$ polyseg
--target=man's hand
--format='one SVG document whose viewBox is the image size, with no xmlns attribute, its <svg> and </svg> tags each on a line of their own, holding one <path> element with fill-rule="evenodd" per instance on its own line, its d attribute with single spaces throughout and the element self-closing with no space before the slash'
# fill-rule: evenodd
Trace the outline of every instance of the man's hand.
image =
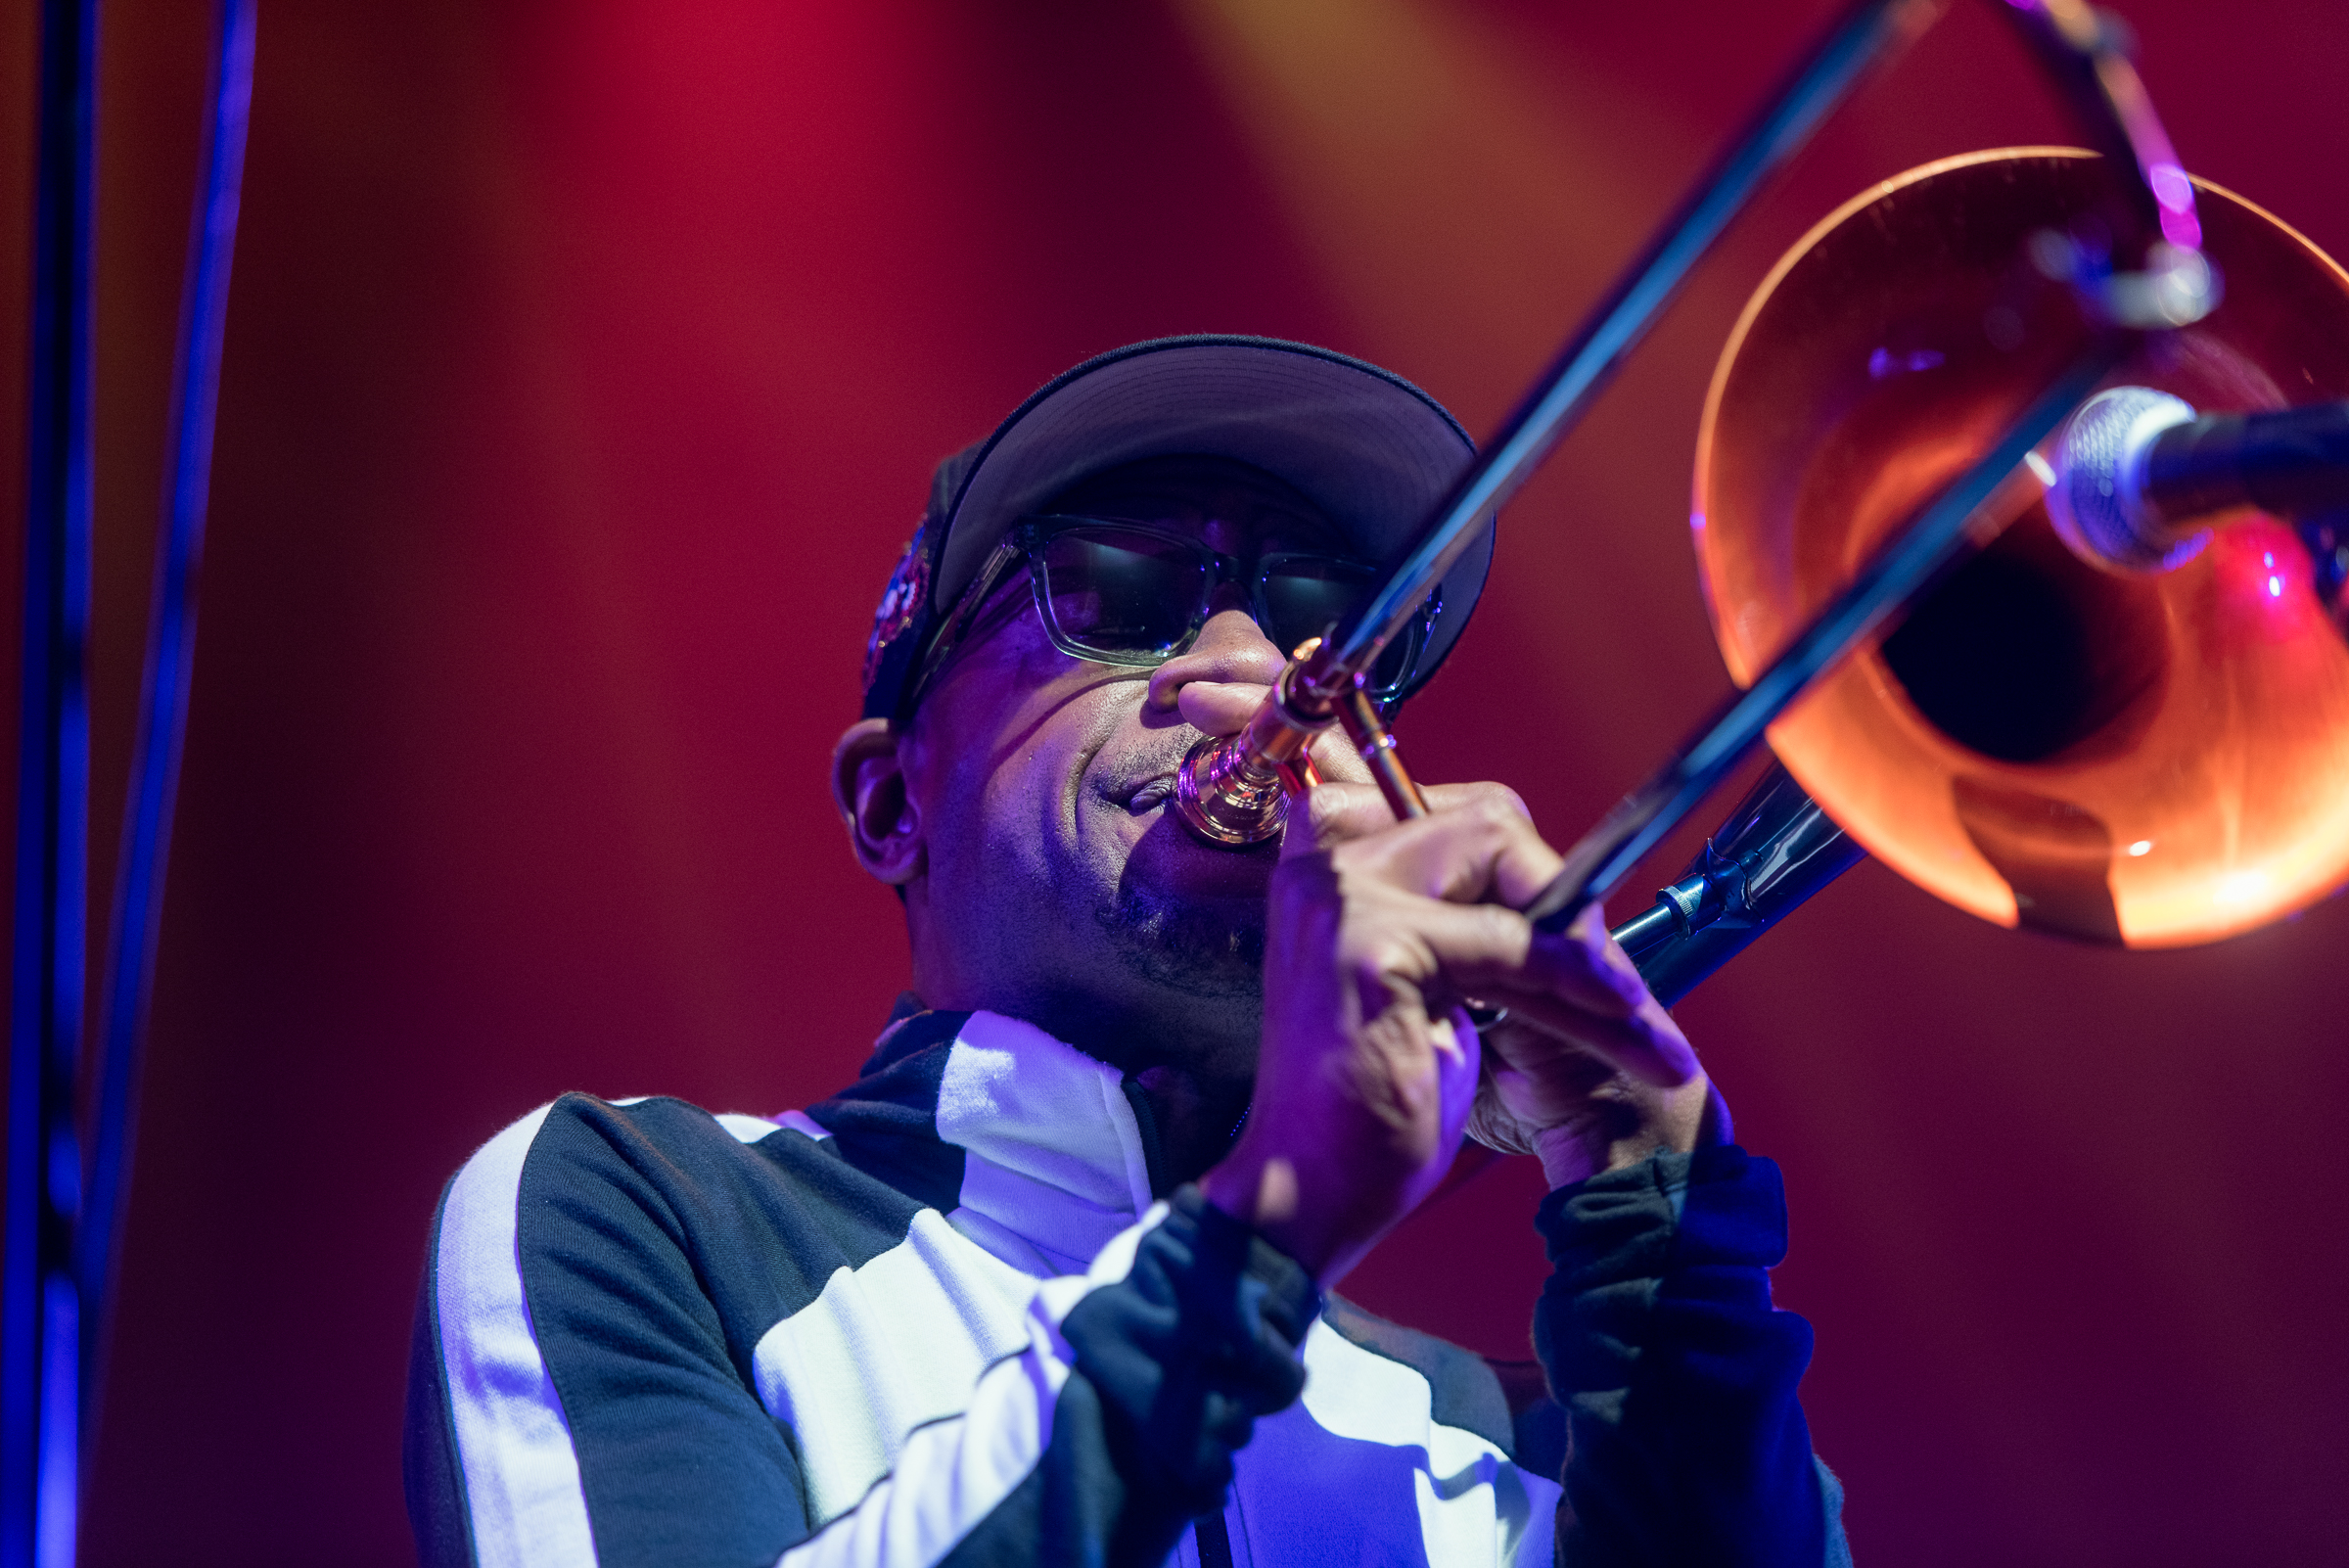
<svg viewBox="0 0 2349 1568">
<path fill-rule="evenodd" d="M 1677 1085 L 1637 1075 L 1598 1040 L 1537 1023 L 1533 1012 L 1512 1007 L 1504 1017 L 1479 1032 L 1485 1061 L 1466 1133 L 1493 1150 L 1538 1156 L 1552 1189 L 1643 1160 L 1662 1148 L 1686 1152 L 1703 1143 L 1729 1142 L 1731 1131 L 1727 1108 L 1699 1067 Z M 1565 938 L 1637 982 L 1635 969 L 1608 934 L 1599 904 L 1582 909 Z M 1686 1044 L 1673 1020 L 1641 985 L 1635 1016 L 1639 1025 Z"/>
<path fill-rule="evenodd" d="M 1255 1225 L 1325 1282 L 1338 1278 L 1441 1180 L 1464 1129 L 1497 1149 L 1538 1154 L 1554 1186 L 1666 1148 L 1726 1134 L 1726 1120 L 1680 1030 L 1647 992 L 1592 907 L 1562 935 L 1540 935 L 1519 912 L 1561 868 L 1560 856 L 1539 838 L 1515 794 L 1494 784 L 1430 788 L 1431 817 L 1397 824 L 1373 787 L 1336 782 L 1318 788 L 1292 819 L 1270 894 L 1262 1048 L 1251 1114 L 1237 1147 L 1201 1180 L 1208 1200 Z M 1469 1000 L 1509 1010 L 1482 1046 L 1463 1007 Z"/>
</svg>

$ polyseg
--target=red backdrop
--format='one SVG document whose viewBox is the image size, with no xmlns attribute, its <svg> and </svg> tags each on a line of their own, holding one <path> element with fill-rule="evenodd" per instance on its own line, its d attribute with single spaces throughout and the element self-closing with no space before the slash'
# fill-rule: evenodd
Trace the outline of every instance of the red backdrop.
<svg viewBox="0 0 2349 1568">
<path fill-rule="evenodd" d="M 1409 374 L 1485 431 L 1828 6 L 1595 7 L 1503 0 L 1161 0 L 1122 7 L 851 0 L 263 6 L 246 217 L 237 258 L 198 668 L 117 1328 L 85 1536 L 91 1564 L 408 1561 L 396 1468 L 404 1350 L 427 1224 L 441 1180 L 495 1128 L 570 1086 L 767 1112 L 807 1101 L 851 1074 L 904 973 L 897 907 L 846 855 L 821 782 L 878 591 L 940 454 L 983 433 L 1037 382 L 1101 347 L 1174 330 L 1254 331 L 1324 342 Z M 1796 1222 L 1777 1295 L 1819 1328 L 1805 1398 L 1864 1562 L 2083 1564 L 2339 1559 L 2349 1539 L 2343 1044 L 2338 981 L 2349 904 L 2212 949 L 2133 957 L 1995 932 L 1865 866 L 1681 1009 L 1754 1146 L 1786 1166 Z M 1497 577 L 1472 634 L 1404 728 L 1425 773 L 1513 782 L 1557 839 L 1579 831 L 1723 690 L 1681 532 L 1698 400 L 1737 306 L 1783 245 L 1853 190 L 1941 153 L 2066 135 L 1986 5 L 1965 5 L 1830 128 L 1788 185 L 1746 218 L 1605 402 L 1506 517 Z M 200 93 L 207 8 L 110 0 L 104 72 L 99 771 L 118 779 L 127 747 Z M 2339 0 L 2128 0 L 2148 76 L 2188 163 L 2349 254 Z M 1407 1223 L 1348 1287 L 1374 1307 L 1490 1350 L 1519 1353 L 1541 1265 L 1527 1222 L 1539 1176 L 1507 1168 Z M 0 348 L 21 365 L 30 12 L 8 7 Z M 21 484 L 21 373 L 0 375 L 7 482 Z"/>
</svg>

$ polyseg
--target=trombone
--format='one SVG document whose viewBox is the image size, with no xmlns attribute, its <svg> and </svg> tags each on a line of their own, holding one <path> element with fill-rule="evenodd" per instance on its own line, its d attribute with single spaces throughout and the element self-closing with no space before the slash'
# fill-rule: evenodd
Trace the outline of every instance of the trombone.
<svg viewBox="0 0 2349 1568">
<path fill-rule="evenodd" d="M 1944 161 L 1874 187 L 1820 223 L 1781 260 L 1747 306 L 1713 377 L 1700 437 L 1692 525 L 1717 636 L 1740 689 L 1568 851 L 1564 869 L 1525 911 L 1549 931 L 1607 895 L 1767 740 L 1779 759 L 1687 871 L 1615 936 L 1669 1004 L 1869 850 L 1934 893 L 1992 920 L 2139 946 L 2216 940 L 2314 900 L 2349 877 L 2349 641 L 2342 636 L 2349 510 L 2349 404 L 2283 416 L 2255 460 L 2242 455 L 2240 410 L 2349 392 L 2349 276 L 2272 215 L 2184 173 L 2116 23 L 2079 0 L 2005 0 L 1995 8 L 2016 26 L 2095 150 L 2020 149 Z M 1203 840 L 1234 846 L 1271 838 L 1313 774 L 1306 747 L 1333 724 L 1345 730 L 1400 819 L 1427 809 L 1361 677 L 1516 488 L 1591 403 L 1724 228 L 1862 79 L 1936 20 L 1943 0 L 1856 0 L 1663 225 L 1454 485 L 1370 599 L 1295 654 L 1242 732 L 1197 744 L 1177 775 L 1176 813 Z M 2064 501 L 2073 445 L 2100 441 L 2141 479 L 2150 441 L 2193 504 L 2144 505 Z"/>
</svg>

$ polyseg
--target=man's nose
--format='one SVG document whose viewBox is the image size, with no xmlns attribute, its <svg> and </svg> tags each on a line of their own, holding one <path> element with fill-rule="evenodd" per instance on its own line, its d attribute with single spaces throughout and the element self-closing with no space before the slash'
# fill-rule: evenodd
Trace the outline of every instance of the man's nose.
<svg viewBox="0 0 2349 1568">
<path fill-rule="evenodd" d="M 1254 712 L 1287 661 L 1243 608 L 1221 608 L 1210 617 L 1191 648 L 1158 668 L 1149 678 L 1148 702 L 1153 709 L 1176 711 L 1184 721 L 1212 736 L 1237 733 Z"/>
</svg>

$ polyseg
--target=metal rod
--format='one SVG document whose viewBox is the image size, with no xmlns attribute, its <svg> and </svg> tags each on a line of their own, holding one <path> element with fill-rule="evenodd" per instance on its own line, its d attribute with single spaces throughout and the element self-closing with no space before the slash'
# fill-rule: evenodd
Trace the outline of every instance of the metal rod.
<svg viewBox="0 0 2349 1568">
<path fill-rule="evenodd" d="M 1677 208 L 1421 528 L 1416 542 L 1370 598 L 1348 615 L 1320 644 L 1320 658 L 1293 660 L 1265 706 L 1283 706 L 1290 729 L 1322 723 L 1474 540 L 1478 523 L 1516 489 L 1605 386 L 1621 359 L 1639 342 L 1724 229 L 1869 70 L 1936 19 L 1945 0 L 1857 0 L 1801 62 Z M 1196 746 L 1179 774 L 1175 810 L 1187 829 L 1209 843 L 1236 846 L 1262 842 L 1279 831 L 1286 817 L 1287 797 L 1268 794 L 1258 781 L 1272 761 L 1255 751 L 1259 735 L 1278 732 L 1260 716 L 1240 735 Z"/>
<path fill-rule="evenodd" d="M 198 576 L 203 548 L 227 302 L 252 93 L 255 0 L 221 0 L 211 73 L 212 95 L 183 303 L 161 546 L 152 607 L 137 742 L 124 823 L 97 1040 L 89 1160 L 74 1262 L 83 1306 L 82 1420 L 86 1450 L 95 1437 L 106 1335 L 133 1154 L 139 1062 L 157 942 L 194 652 Z"/>
<path fill-rule="evenodd" d="M 88 747 L 86 675 L 92 484 L 92 234 L 97 0 L 45 0 L 40 15 L 38 121 L 29 366 L 26 516 L 4 1257 L 0 1257 L 0 1568 L 69 1568 L 74 1549 L 78 1478 L 76 1438 L 79 1313 L 69 1255 L 81 1169 L 74 1125 L 73 1076 L 84 1003 Z"/>
<path fill-rule="evenodd" d="M 1359 678 L 1338 703 L 1338 719 L 1398 821 L 1414 819 L 1431 814 L 1426 800 L 1404 763 L 1391 731 L 1385 725 L 1375 702 L 1364 692 Z"/>
<path fill-rule="evenodd" d="M 1333 676 L 1347 677 L 1371 668 L 1389 640 L 1417 615 L 1428 595 L 1473 540 L 1479 521 L 1512 494 L 1607 384 L 1622 359 L 1642 338 L 1721 233 L 1866 74 L 1937 17 L 1944 0 L 1859 0 L 1811 50 L 1664 224 L 1471 465 L 1377 594 L 1345 619 L 1334 633 Z"/>
</svg>

